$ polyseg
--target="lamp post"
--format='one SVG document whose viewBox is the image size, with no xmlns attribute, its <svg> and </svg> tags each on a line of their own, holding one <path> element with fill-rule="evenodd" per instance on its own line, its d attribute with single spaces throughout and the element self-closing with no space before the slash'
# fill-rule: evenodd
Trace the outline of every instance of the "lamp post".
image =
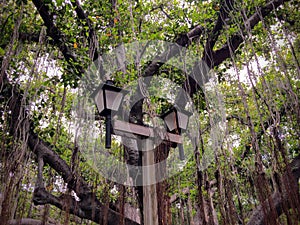
<svg viewBox="0 0 300 225">
<path fill-rule="evenodd" d="M 150 138 L 145 140 L 141 145 L 141 150 L 150 149 L 147 147 L 151 146 L 151 138 L 156 138 L 155 137 L 155 132 L 154 128 L 140 125 L 119 120 L 112 120 L 111 115 L 112 111 L 118 111 L 125 94 L 129 92 L 114 86 L 112 81 L 108 80 L 97 88 L 91 96 L 95 101 L 98 111 L 101 116 L 105 116 L 106 120 L 106 129 L 105 148 L 111 148 L 111 135 L 112 129 L 114 132 L 118 131 L 120 135 L 126 135 L 126 133 L 135 134 L 145 138 Z M 155 179 L 155 170 L 151 169 L 151 165 L 155 165 L 155 160 L 154 151 L 145 150 L 142 155 L 143 173 L 143 189 L 144 225 L 158 225 L 157 206 L 157 197 Z M 163 138 L 166 141 L 171 141 L 175 146 L 178 145 L 179 149 L 180 159 L 184 161 L 184 153 L 182 145 L 181 131 L 186 129 L 191 113 L 184 110 L 179 110 L 174 107 L 162 116 L 168 129 Z M 113 121 L 113 129 L 112 127 L 112 123 Z"/>
<path fill-rule="evenodd" d="M 161 116 L 165 123 L 169 132 L 174 133 L 181 135 L 182 131 L 186 130 L 188 125 L 189 117 L 193 114 L 183 109 L 178 109 L 178 108 L 174 106 L 167 112 Z M 180 160 L 184 160 L 185 158 L 183 146 L 181 143 L 178 143 L 179 155 Z"/>
<path fill-rule="evenodd" d="M 101 85 L 93 92 L 92 97 L 95 101 L 98 111 L 101 116 L 105 116 L 106 120 L 105 122 L 106 126 L 106 130 L 105 147 L 107 148 L 111 148 L 111 133 L 112 129 L 111 120 L 111 112 L 114 111 L 118 111 L 121 103 L 127 91 L 125 91 L 120 88 L 113 86 L 113 81 L 107 79 L 106 83 L 105 83 Z"/>
</svg>

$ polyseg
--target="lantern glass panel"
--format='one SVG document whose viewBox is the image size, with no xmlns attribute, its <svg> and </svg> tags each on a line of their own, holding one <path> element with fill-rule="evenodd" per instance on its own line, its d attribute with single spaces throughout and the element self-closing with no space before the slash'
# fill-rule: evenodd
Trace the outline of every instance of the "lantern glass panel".
<svg viewBox="0 0 300 225">
<path fill-rule="evenodd" d="M 187 128 L 188 123 L 189 119 L 189 115 L 187 115 L 179 111 L 177 111 L 178 121 L 180 130 L 181 129 L 186 130 Z"/>
<path fill-rule="evenodd" d="M 103 90 L 100 90 L 96 96 L 95 101 L 96 99 L 97 110 L 98 108 L 99 113 L 101 113 L 105 110 L 104 101 Z"/>
<path fill-rule="evenodd" d="M 173 111 L 171 112 L 164 117 L 164 120 L 170 132 L 171 131 L 172 131 L 177 128 L 176 113 L 177 112 Z"/>
<path fill-rule="evenodd" d="M 121 103 L 123 97 L 123 93 L 114 91 L 115 90 L 105 90 L 106 104 L 106 108 L 112 110 L 112 111 L 116 111 L 118 110 Z"/>
</svg>

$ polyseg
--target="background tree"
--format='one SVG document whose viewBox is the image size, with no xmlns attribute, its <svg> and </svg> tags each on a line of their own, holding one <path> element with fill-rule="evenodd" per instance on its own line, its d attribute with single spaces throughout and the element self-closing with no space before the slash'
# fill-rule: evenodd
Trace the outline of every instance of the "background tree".
<svg viewBox="0 0 300 225">
<path fill-rule="evenodd" d="M 153 1 L 149 2 L 131 1 L 89 1 L 9 0 L 1 3 L 1 25 L 0 56 L 1 66 L 0 89 L 1 178 L 0 189 L 0 220 L 2 224 L 88 224 L 92 223 L 107 224 L 140 224 L 142 219 L 136 209 L 141 207 L 141 189 L 127 187 L 108 181 L 91 168 L 82 154 L 70 130 L 72 104 L 78 84 L 88 66 L 108 51 L 123 43 L 146 40 L 164 40 L 192 50 L 216 73 L 224 99 L 227 120 L 226 135 L 219 152 L 215 152 L 215 162 L 202 172 L 197 169 L 209 139 L 210 119 L 211 114 L 206 105 L 205 96 L 193 79 L 186 79 L 186 75 L 164 63 L 148 62 L 140 69 L 131 64 L 112 75 L 118 85 L 122 86 L 141 76 L 158 76 L 170 79 L 182 86 L 193 99 L 199 113 L 201 122 L 199 144 L 194 156 L 179 175 L 158 184 L 159 206 L 159 224 L 297 224 L 300 220 L 299 183 L 300 171 L 299 138 L 300 111 L 299 104 L 299 79 L 300 75 L 299 56 L 299 2 L 295 0 L 251 1 Z M 124 148 L 114 141 L 112 151 L 130 164 L 139 165 L 139 153 L 133 148 Z M 143 111 L 147 109 L 141 100 L 132 110 L 131 122 L 143 123 Z M 147 108 L 156 115 L 162 111 L 163 107 Z M 167 52 L 156 55 L 170 61 Z M 161 103 L 159 99 L 151 99 L 156 104 Z"/>
</svg>

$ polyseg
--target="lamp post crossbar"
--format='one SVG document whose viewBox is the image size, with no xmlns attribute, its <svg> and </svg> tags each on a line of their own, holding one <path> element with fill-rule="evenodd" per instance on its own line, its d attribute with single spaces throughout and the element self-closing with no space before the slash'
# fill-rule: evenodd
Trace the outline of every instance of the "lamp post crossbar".
<svg viewBox="0 0 300 225">
<path fill-rule="evenodd" d="M 146 127 L 144 126 L 118 120 L 114 120 L 112 121 L 113 125 L 113 130 L 116 131 L 133 134 L 135 134 L 147 137 L 155 137 L 155 132 L 154 128 L 150 127 Z M 175 134 L 169 132 L 165 132 L 164 135 L 163 140 L 168 141 L 179 144 L 181 144 L 183 143 L 181 135 Z"/>
</svg>

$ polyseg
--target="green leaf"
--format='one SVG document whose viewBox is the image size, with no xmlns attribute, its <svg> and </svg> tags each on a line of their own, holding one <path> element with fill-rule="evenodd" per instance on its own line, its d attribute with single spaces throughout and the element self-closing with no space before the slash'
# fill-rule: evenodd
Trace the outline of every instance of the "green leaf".
<svg viewBox="0 0 300 225">
<path fill-rule="evenodd" d="M 57 6 L 61 6 L 63 1 L 64 0 L 56 0 Z"/>
<path fill-rule="evenodd" d="M 5 54 L 5 50 L 0 47 L 0 56 L 4 56 Z"/>
</svg>

